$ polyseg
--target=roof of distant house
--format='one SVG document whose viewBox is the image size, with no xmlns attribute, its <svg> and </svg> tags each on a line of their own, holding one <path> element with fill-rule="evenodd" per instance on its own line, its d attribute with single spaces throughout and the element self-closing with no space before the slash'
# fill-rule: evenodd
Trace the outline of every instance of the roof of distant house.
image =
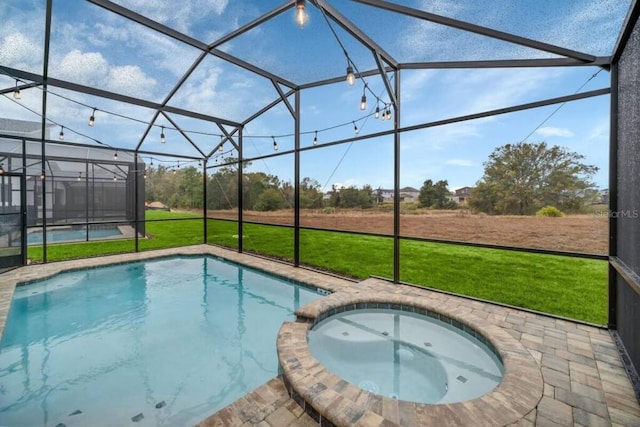
<svg viewBox="0 0 640 427">
<path fill-rule="evenodd" d="M 41 123 L 39 122 L 21 120 L 5 118 L 0 118 L 0 132 L 4 131 L 14 133 L 30 133 L 41 130 Z M 50 128 L 56 126 L 51 124 L 47 124 L 46 127 Z"/>
</svg>

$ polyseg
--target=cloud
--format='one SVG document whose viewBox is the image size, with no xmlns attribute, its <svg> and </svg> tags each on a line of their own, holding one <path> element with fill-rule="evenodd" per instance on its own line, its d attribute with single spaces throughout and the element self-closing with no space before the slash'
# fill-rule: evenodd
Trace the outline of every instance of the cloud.
<svg viewBox="0 0 640 427">
<path fill-rule="evenodd" d="M 42 72 L 41 67 L 42 49 L 41 42 L 37 41 L 21 32 L 13 32 L 3 36 L 0 43 L 0 64 L 20 69 L 37 72 Z"/>
<path fill-rule="evenodd" d="M 447 165 L 456 166 L 467 167 L 471 167 L 475 166 L 475 162 L 466 159 L 454 158 L 455 159 L 450 159 L 445 161 L 446 166 Z"/>
<path fill-rule="evenodd" d="M 127 94 L 137 97 L 147 97 L 153 94 L 156 83 L 155 79 L 146 75 L 139 66 L 135 65 L 116 66 L 110 65 L 100 52 L 85 52 L 75 49 L 66 54 L 61 60 L 52 63 L 52 73 L 58 77 L 89 86 L 102 87 L 115 92 Z"/>
<path fill-rule="evenodd" d="M 535 131 L 538 134 L 544 137 L 552 137 L 552 136 L 568 138 L 575 136 L 575 135 L 571 130 L 566 128 L 550 127 L 542 127 Z"/>
</svg>

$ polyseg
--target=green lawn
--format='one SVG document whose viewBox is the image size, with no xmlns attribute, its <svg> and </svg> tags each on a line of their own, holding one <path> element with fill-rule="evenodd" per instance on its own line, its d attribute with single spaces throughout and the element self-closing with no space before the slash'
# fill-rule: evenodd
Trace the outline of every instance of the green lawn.
<svg viewBox="0 0 640 427">
<path fill-rule="evenodd" d="M 600 324 L 606 324 L 607 306 L 607 263 L 603 261 L 491 249 L 413 241 L 401 241 L 401 280 L 407 282 Z M 300 230 L 300 257 L 303 264 L 357 278 L 364 278 L 374 275 L 391 278 L 393 274 L 393 239 L 325 231 Z M 140 251 L 202 243 L 202 219 L 182 213 L 147 211 L 147 219 L 195 218 L 162 222 L 147 222 L 147 233 L 152 237 L 139 240 Z M 266 225 L 244 224 L 243 250 L 287 260 L 293 260 L 294 229 Z M 47 252 L 49 261 L 134 251 L 133 240 L 50 245 Z M 209 219 L 208 224 L 208 242 L 232 248 L 238 248 L 238 231 L 236 222 Z M 42 260 L 42 247 L 29 247 L 29 259 Z"/>
</svg>

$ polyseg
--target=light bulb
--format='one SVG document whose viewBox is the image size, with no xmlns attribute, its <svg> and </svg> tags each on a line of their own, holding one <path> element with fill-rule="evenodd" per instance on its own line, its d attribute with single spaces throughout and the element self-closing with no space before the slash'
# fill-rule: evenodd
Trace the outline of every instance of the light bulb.
<svg viewBox="0 0 640 427">
<path fill-rule="evenodd" d="M 391 120 L 392 115 L 391 114 L 391 110 L 392 109 L 388 108 L 386 114 L 386 118 L 387 120 Z"/>
<path fill-rule="evenodd" d="M 357 135 L 359 132 L 359 130 L 355 123 L 356 122 L 353 122 L 354 128 L 354 133 Z"/>
<path fill-rule="evenodd" d="M 4 174 L 5 171 L 3 167 L 3 164 L 0 164 L 0 175 Z"/>
<path fill-rule="evenodd" d="M 376 106 L 375 114 L 375 118 L 378 119 L 380 116 L 380 111 L 379 106 Z"/>
<path fill-rule="evenodd" d="M 63 129 L 64 131 L 64 127 L 61 127 L 61 129 L 59 135 L 59 140 L 63 141 L 64 139 L 64 134 Z"/>
<path fill-rule="evenodd" d="M 277 143 L 274 137 L 272 137 L 273 139 L 273 145 L 274 151 L 278 151 L 278 147 L 279 148 Z"/>
<path fill-rule="evenodd" d="M 224 151 L 224 146 L 222 143 L 219 147 L 219 150 L 220 152 Z"/>
<path fill-rule="evenodd" d="M 298 25 L 302 28 L 308 21 L 308 15 L 305 9 L 305 0 L 296 0 L 296 8 L 295 19 Z"/>
<path fill-rule="evenodd" d="M 96 109 L 94 108 L 92 113 L 89 119 L 88 124 L 90 126 L 94 126 L 95 120 L 95 115 Z"/>
<path fill-rule="evenodd" d="M 355 77 L 352 66 L 350 65 L 348 65 L 346 73 L 346 80 L 349 85 L 349 86 L 353 86 L 355 83 Z"/>
<path fill-rule="evenodd" d="M 147 175 L 146 170 L 143 175 L 143 179 L 147 179 Z"/>
<path fill-rule="evenodd" d="M 161 143 L 165 144 L 164 143 L 166 142 L 166 138 L 164 132 L 164 127 L 162 126 L 161 130 L 160 139 Z"/>
<path fill-rule="evenodd" d="M 18 87 L 18 81 L 16 78 L 16 86 L 13 92 L 13 95 L 14 99 L 18 100 L 21 99 L 21 93 L 19 88 Z"/>
<path fill-rule="evenodd" d="M 43 170 L 40 175 L 40 179 L 43 180 L 45 179 L 45 173 Z"/>
<path fill-rule="evenodd" d="M 118 155 L 117 150 L 114 154 L 114 160 L 117 160 L 118 159 Z"/>
<path fill-rule="evenodd" d="M 81 173 L 80 172 L 77 178 L 78 181 L 81 181 L 82 177 Z"/>
<path fill-rule="evenodd" d="M 317 131 L 315 131 L 314 139 L 313 140 L 313 144 L 314 146 L 318 144 L 317 133 Z"/>
<path fill-rule="evenodd" d="M 113 181 L 117 181 L 117 178 L 115 174 L 114 173 L 113 180 Z"/>
<path fill-rule="evenodd" d="M 367 101 L 366 96 L 363 92 L 362 98 L 361 96 L 360 111 L 361 109 L 363 111 L 367 109 Z"/>
</svg>

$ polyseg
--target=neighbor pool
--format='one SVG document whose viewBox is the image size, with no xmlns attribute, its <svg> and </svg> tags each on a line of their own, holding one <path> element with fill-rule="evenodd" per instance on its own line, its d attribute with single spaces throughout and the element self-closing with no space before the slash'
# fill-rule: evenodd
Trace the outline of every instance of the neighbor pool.
<svg viewBox="0 0 640 427">
<path fill-rule="evenodd" d="M 277 375 L 278 364 L 275 346 L 277 332 L 284 320 L 292 320 L 294 309 L 322 296 L 318 292 L 258 271 L 207 256 L 161 259 L 64 273 L 45 281 L 17 287 L 0 345 L 0 426 L 190 426 L 227 405 Z"/>
<path fill-rule="evenodd" d="M 83 226 L 79 227 L 70 227 L 54 228 L 48 229 L 46 234 L 48 243 L 54 243 L 78 241 L 82 241 L 87 240 L 87 231 L 86 227 Z M 112 238 L 123 235 L 116 225 L 113 227 L 102 227 L 100 228 L 90 227 L 88 235 L 89 240 L 95 240 L 108 238 Z M 27 245 L 43 244 L 43 232 L 40 230 L 35 230 L 27 232 Z"/>
</svg>

